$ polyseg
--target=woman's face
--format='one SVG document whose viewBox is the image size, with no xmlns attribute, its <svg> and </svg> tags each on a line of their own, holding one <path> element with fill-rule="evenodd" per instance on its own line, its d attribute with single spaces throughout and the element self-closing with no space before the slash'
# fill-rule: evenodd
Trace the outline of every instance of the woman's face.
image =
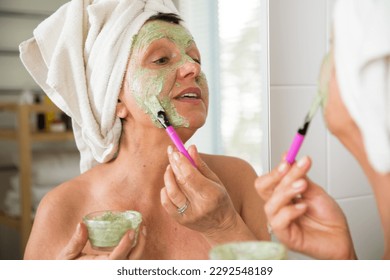
<svg viewBox="0 0 390 280">
<path fill-rule="evenodd" d="M 125 103 L 129 112 L 135 119 L 137 115 L 145 119 L 145 113 L 149 115 L 155 125 L 161 127 L 156 117 L 158 105 L 155 96 L 165 110 L 170 121 L 174 127 L 187 127 L 198 128 L 202 126 L 206 119 L 208 107 L 208 88 L 205 75 L 201 72 L 200 55 L 192 36 L 183 26 L 162 21 L 156 20 L 145 24 L 134 38 L 129 65 L 125 76 L 123 88 L 120 97 L 121 101 Z"/>
<path fill-rule="evenodd" d="M 333 53 L 333 48 L 324 60 L 323 64 L 321 68 L 319 83 L 319 91 L 323 98 L 323 114 L 329 131 L 345 144 L 349 143 L 349 138 L 357 135 L 356 133 L 358 129 L 354 121 L 351 117 L 341 97 L 340 91 L 337 79 Z"/>
</svg>

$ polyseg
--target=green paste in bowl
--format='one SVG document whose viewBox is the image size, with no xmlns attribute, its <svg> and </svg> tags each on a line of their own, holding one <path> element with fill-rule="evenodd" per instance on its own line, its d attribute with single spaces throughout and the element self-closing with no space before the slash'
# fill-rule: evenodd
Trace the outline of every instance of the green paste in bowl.
<svg viewBox="0 0 390 280">
<path fill-rule="evenodd" d="M 109 251 L 116 247 L 125 233 L 131 229 L 135 229 L 137 236 L 140 223 L 142 222 L 142 215 L 138 212 L 129 210 L 127 211 L 99 211 L 88 214 L 83 219 L 88 229 L 89 240 L 91 244 L 92 248 L 100 250 Z"/>
</svg>

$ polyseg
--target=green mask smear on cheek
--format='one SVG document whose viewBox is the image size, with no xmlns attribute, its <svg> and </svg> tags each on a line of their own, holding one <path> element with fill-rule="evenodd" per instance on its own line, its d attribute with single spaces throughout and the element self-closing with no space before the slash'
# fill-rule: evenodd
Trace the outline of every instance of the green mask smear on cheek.
<svg viewBox="0 0 390 280">
<path fill-rule="evenodd" d="M 328 98 L 329 83 L 331 74 L 333 57 L 332 56 L 332 52 L 328 52 L 323 59 L 318 83 L 318 95 L 320 95 L 322 102 L 321 100 L 322 109 L 326 106 Z"/>
<path fill-rule="evenodd" d="M 132 75 L 127 77 L 128 85 L 138 105 L 145 113 L 149 115 L 154 123 L 158 128 L 163 126 L 158 122 L 154 112 L 159 108 L 159 104 L 155 104 L 156 100 L 153 96 L 159 96 L 170 78 L 176 75 L 177 69 L 187 62 L 196 63 L 193 59 L 186 54 L 185 51 L 189 45 L 193 42 L 193 38 L 185 28 L 181 26 L 159 21 L 152 21 L 143 26 L 137 36 L 134 37 L 132 49 L 132 55 L 129 67 L 135 71 Z M 149 45 L 154 41 L 162 38 L 166 38 L 175 43 L 180 51 L 181 60 L 173 64 L 170 63 L 157 69 L 142 68 L 141 63 L 142 55 Z M 160 103 L 166 112 L 172 126 L 177 127 L 189 127 L 189 121 L 179 115 L 174 105 L 169 97 L 160 97 Z M 203 73 L 198 79 L 207 83 Z M 172 87 L 181 85 L 176 82 Z"/>
</svg>

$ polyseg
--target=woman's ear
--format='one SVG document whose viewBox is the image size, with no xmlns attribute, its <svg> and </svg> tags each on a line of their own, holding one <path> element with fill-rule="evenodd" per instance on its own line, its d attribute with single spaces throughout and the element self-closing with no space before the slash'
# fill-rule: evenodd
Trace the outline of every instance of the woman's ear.
<svg viewBox="0 0 390 280">
<path fill-rule="evenodd" d="M 126 106 L 119 98 L 118 101 L 116 109 L 116 113 L 117 117 L 121 118 L 122 119 L 127 117 L 129 112 L 128 111 Z"/>
</svg>

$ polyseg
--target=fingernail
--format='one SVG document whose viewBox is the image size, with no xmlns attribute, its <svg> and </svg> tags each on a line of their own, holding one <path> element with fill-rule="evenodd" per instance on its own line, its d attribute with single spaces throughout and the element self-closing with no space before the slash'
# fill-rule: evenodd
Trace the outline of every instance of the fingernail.
<svg viewBox="0 0 390 280">
<path fill-rule="evenodd" d="M 277 169 L 279 173 L 284 173 L 286 170 L 288 166 L 289 165 L 285 162 L 282 162 L 278 167 L 278 169 Z"/>
<path fill-rule="evenodd" d="M 129 239 L 133 241 L 134 240 L 135 232 L 134 231 L 130 231 L 130 233 L 128 235 Z"/>
<path fill-rule="evenodd" d="M 302 180 L 297 180 L 299 181 L 294 181 L 296 182 L 292 183 L 292 187 L 296 189 L 298 189 L 302 187 L 303 187 L 303 186 L 305 182 Z"/>
<path fill-rule="evenodd" d="M 174 160 L 177 161 L 179 160 L 179 154 L 176 152 L 174 152 L 173 155 Z"/>
<path fill-rule="evenodd" d="M 296 209 L 302 209 L 306 207 L 306 205 L 302 203 L 299 203 L 294 205 Z"/>
<path fill-rule="evenodd" d="M 76 233 L 79 234 L 81 233 L 81 225 L 82 224 L 78 223 L 76 229 Z"/>
<path fill-rule="evenodd" d="M 300 169 L 301 168 L 306 165 L 307 161 L 308 163 L 308 159 L 306 156 L 304 157 L 297 162 L 297 165 Z"/>
<path fill-rule="evenodd" d="M 142 233 L 145 237 L 147 235 L 147 231 L 145 225 L 142 230 Z"/>
<path fill-rule="evenodd" d="M 173 149 L 171 145 L 169 145 L 167 149 L 167 151 L 169 155 L 172 154 L 173 150 Z"/>
</svg>

